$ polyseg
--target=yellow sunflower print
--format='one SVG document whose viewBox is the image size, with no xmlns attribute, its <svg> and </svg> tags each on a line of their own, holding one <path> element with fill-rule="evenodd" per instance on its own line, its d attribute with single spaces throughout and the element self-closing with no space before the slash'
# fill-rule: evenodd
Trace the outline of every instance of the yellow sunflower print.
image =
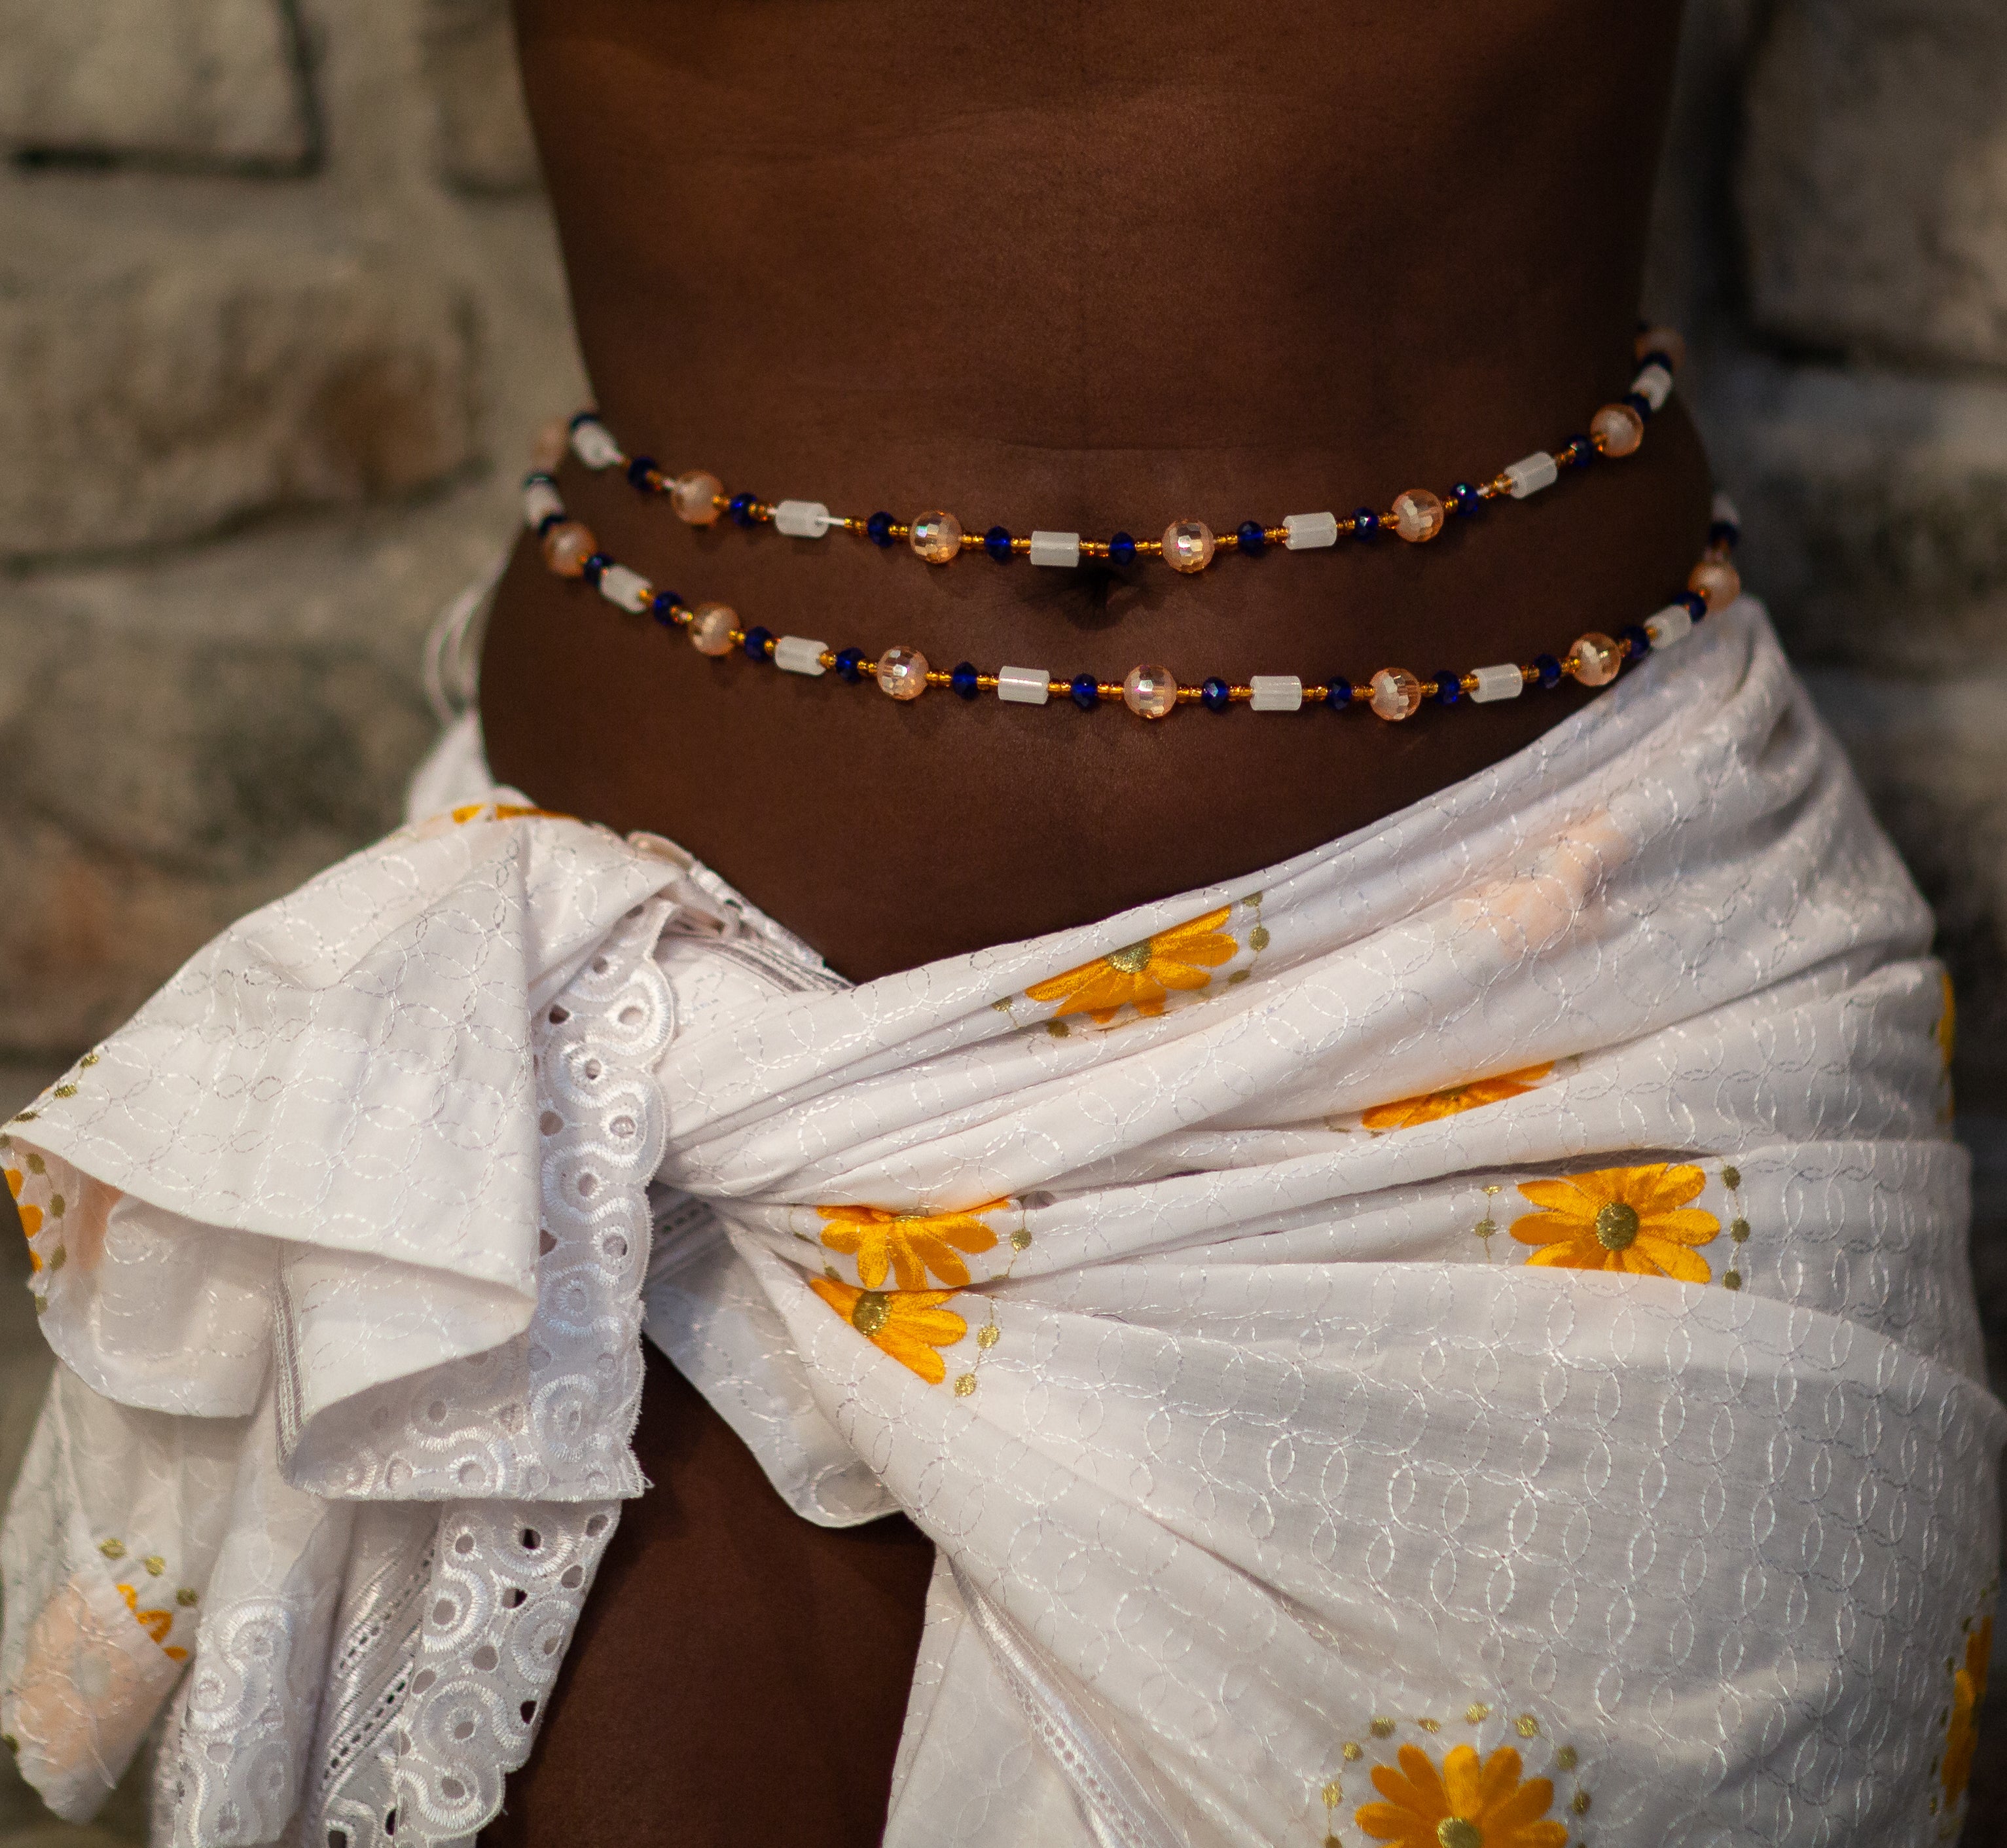
<svg viewBox="0 0 2007 1848">
<path fill-rule="evenodd" d="M 1097 1025 L 1106 1025 L 1124 1004 L 1133 1004 L 1141 1016 L 1159 1016 L 1169 991 L 1201 989 L 1211 982 L 1210 971 L 1231 960 L 1239 948 L 1234 936 L 1222 930 L 1231 908 L 1223 908 L 1028 988 L 1025 995 L 1034 1002 L 1058 1002 L 1055 1020 L 1071 1013 L 1087 1013 Z"/>
<path fill-rule="evenodd" d="M 1955 1804 L 1965 1794 L 1970 1779 L 1978 1732 L 1977 1717 L 1985 1698 L 1995 1622 L 1990 1613 L 1968 1636 L 1963 1665 L 1955 1673 L 1952 1704 L 1940 1774 L 1947 1804 Z"/>
<path fill-rule="evenodd" d="M 1369 1130 L 1384 1131 L 1413 1127 L 1526 1094 L 1551 1074 L 1554 1068 L 1550 1062 L 1511 1073 L 1476 1081 L 1374 1107 L 1363 1114 L 1362 1126 Z"/>
<path fill-rule="evenodd" d="M 996 1233 L 977 1215 L 998 1209 L 1006 1203 L 1000 1201 L 965 1211 L 928 1215 L 899 1214 L 868 1206 L 819 1207 L 817 1213 L 828 1223 L 820 1236 L 824 1246 L 839 1254 L 855 1257 L 859 1279 L 866 1289 L 880 1289 L 890 1269 L 900 1291 L 924 1290 L 929 1271 L 940 1281 L 960 1289 L 971 1282 L 968 1265 L 955 1253 L 977 1254 L 990 1250 L 997 1243 Z"/>
<path fill-rule="evenodd" d="M 1564 1178 L 1520 1183 L 1518 1191 L 1543 1211 L 1515 1220 L 1511 1235 L 1521 1243 L 1540 1247 L 1527 1259 L 1529 1264 L 1603 1270 L 1704 1284 L 1711 1278 L 1710 1266 L 1693 1248 L 1713 1241 L 1721 1228 L 1714 1215 L 1687 1205 L 1702 1190 L 1705 1178 L 1698 1166 L 1660 1165 L 1589 1172 Z"/>
<path fill-rule="evenodd" d="M 1399 1771 L 1382 1765 L 1372 1770 L 1372 1783 L 1386 1800 L 1362 1805 L 1354 1819 L 1367 1836 L 1406 1848 L 1565 1848 L 1568 1832 L 1561 1822 L 1544 1820 L 1554 1800 L 1553 1783 L 1545 1777 L 1522 1781 L 1520 1755 L 1510 1747 L 1501 1747 L 1483 1762 L 1468 1744 L 1452 1747 L 1439 1771 L 1428 1754 L 1414 1744 L 1403 1744 L 1399 1751 Z"/>
<path fill-rule="evenodd" d="M 960 1314 L 941 1307 L 954 1292 L 885 1292 L 862 1289 L 824 1278 L 811 1278 L 810 1287 L 835 1311 L 881 1351 L 932 1384 L 940 1384 L 945 1377 L 946 1366 L 938 1349 L 955 1345 L 966 1335 L 968 1324 Z"/>
</svg>

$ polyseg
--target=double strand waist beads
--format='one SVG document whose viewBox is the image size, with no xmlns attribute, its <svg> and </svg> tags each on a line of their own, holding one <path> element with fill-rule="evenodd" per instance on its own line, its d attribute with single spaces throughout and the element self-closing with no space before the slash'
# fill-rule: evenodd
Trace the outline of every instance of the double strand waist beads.
<svg viewBox="0 0 2007 1848">
<path fill-rule="evenodd" d="M 871 682 L 901 703 L 943 687 L 972 702 L 987 693 L 1006 703 L 1042 706 L 1056 699 L 1085 710 L 1118 702 L 1143 719 L 1162 720 L 1182 705 L 1197 704 L 1217 713 L 1242 704 L 1258 712 L 1287 712 L 1319 706 L 1339 712 L 1362 704 L 1384 721 L 1406 721 L 1430 700 L 1445 707 L 1515 698 L 1532 685 L 1553 689 L 1565 677 L 1593 688 L 1613 682 L 1627 662 L 1682 641 L 1697 622 L 1740 595 L 1741 583 L 1730 558 L 1739 537 L 1739 519 L 1725 497 L 1717 496 L 1706 549 L 1681 593 L 1666 606 L 1614 637 L 1594 630 L 1579 636 L 1565 654 L 1420 677 L 1403 667 L 1384 668 L 1359 682 L 1339 675 L 1310 681 L 1293 675 L 1253 675 L 1243 682 L 1215 675 L 1183 684 L 1158 664 L 1138 665 L 1120 682 L 1102 681 L 1090 672 L 1056 677 L 1043 668 L 1004 665 L 988 672 L 965 661 L 946 671 L 933 668 L 920 651 L 901 644 L 884 648 L 871 658 L 855 646 L 831 649 L 824 640 L 742 626 L 733 608 L 716 601 L 690 605 L 600 551 L 588 530 L 570 520 L 549 475 L 536 472 L 524 484 L 524 515 L 530 528 L 543 534 L 545 560 L 554 573 L 588 584 L 616 608 L 685 631 L 695 649 L 711 657 L 733 655 L 812 679 L 832 673 L 845 683 Z"/>
<path fill-rule="evenodd" d="M 1587 429 L 1553 451 L 1537 450 L 1480 482 L 1459 481 L 1441 496 L 1427 488 L 1409 488 L 1381 511 L 1364 505 L 1343 518 L 1329 511 L 1287 515 L 1279 524 L 1250 519 L 1219 531 L 1197 519 L 1174 519 L 1155 539 L 1138 539 L 1123 531 L 1099 541 L 1072 532 L 1035 531 L 1025 536 L 996 524 L 978 533 L 945 510 L 923 511 L 902 523 L 884 510 L 864 517 L 833 515 L 822 502 L 792 499 L 770 502 L 748 492 L 728 492 L 715 474 L 699 468 L 671 476 L 650 456 L 629 456 L 594 411 L 581 412 L 570 424 L 569 446 L 585 466 L 597 471 L 619 467 L 638 492 L 667 497 L 677 516 L 689 524 L 707 527 L 723 517 L 743 527 L 769 524 L 790 538 L 822 538 L 834 530 L 861 536 L 884 548 L 903 542 L 930 565 L 947 565 L 965 552 L 980 551 L 999 562 L 1027 556 L 1033 565 L 1070 570 L 1092 559 L 1126 566 L 1142 557 L 1159 558 L 1180 573 L 1202 573 L 1222 551 L 1257 556 L 1274 546 L 1296 551 L 1332 548 L 1342 538 L 1366 542 L 1387 531 L 1409 543 L 1423 544 L 1438 536 L 1451 517 L 1473 516 L 1487 503 L 1505 496 L 1522 500 L 1553 485 L 1564 471 L 1585 467 L 1598 457 L 1623 458 L 1641 447 L 1647 421 L 1666 402 L 1685 350 L 1681 335 L 1669 328 L 1648 328 L 1636 336 L 1637 372 L 1625 397 L 1596 411 Z M 554 430 L 536 457 L 540 471 L 553 471 L 562 460 L 567 436 Z"/>
</svg>

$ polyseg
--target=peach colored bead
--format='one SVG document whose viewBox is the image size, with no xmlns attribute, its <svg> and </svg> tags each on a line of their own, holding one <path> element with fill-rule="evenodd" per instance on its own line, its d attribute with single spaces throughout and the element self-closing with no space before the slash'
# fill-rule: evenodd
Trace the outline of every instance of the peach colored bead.
<svg viewBox="0 0 2007 1848">
<path fill-rule="evenodd" d="M 546 473 L 555 473 L 564 461 L 569 449 L 569 430 L 566 423 L 556 420 L 541 426 L 531 448 L 533 467 Z"/>
<path fill-rule="evenodd" d="M 553 573 L 570 579 L 581 576 L 586 561 L 598 551 L 598 541 L 590 529 L 577 521 L 566 520 L 552 527 L 543 539 L 543 555 L 547 565 Z"/>
<path fill-rule="evenodd" d="M 1629 456 L 1641 446 L 1644 433 L 1643 421 L 1636 411 L 1628 405 L 1610 404 L 1600 409 L 1592 420 L 1589 433 L 1593 442 L 1603 455 L 1613 458 Z"/>
<path fill-rule="evenodd" d="M 735 611 L 729 606 L 718 601 L 707 601 L 696 607 L 687 629 L 690 643 L 700 654 L 718 657 L 729 652 L 735 644 L 732 638 L 739 625 Z"/>
<path fill-rule="evenodd" d="M 944 564 L 959 556 L 964 531 L 959 520 L 946 511 L 935 510 L 917 514 L 911 523 L 909 544 L 915 554 L 931 564 Z"/>
<path fill-rule="evenodd" d="M 687 524 L 700 526 L 713 524 L 718 516 L 718 500 L 723 491 L 718 478 L 705 470 L 688 471 L 675 478 L 669 492 L 672 506 L 677 517 Z"/>
<path fill-rule="evenodd" d="M 1734 566 L 1724 559 L 1705 559 L 1697 564 L 1689 575 L 1688 587 L 1704 598 L 1711 613 L 1734 601 L 1741 593 L 1741 580 Z"/>
<path fill-rule="evenodd" d="M 1391 668 L 1376 672 L 1370 682 L 1370 708 L 1381 719 L 1397 722 L 1409 718 L 1419 709 L 1423 697 L 1421 684 L 1416 676 L 1405 668 Z"/>
<path fill-rule="evenodd" d="M 904 701 L 917 698 L 926 689 L 928 665 L 926 656 L 919 651 L 898 645 L 884 650 L 877 658 L 877 676 L 879 688 L 892 699 Z"/>
<path fill-rule="evenodd" d="M 1443 503 L 1434 493 L 1424 489 L 1411 489 L 1400 495 L 1392 504 L 1394 529 L 1400 538 L 1411 543 L 1423 543 L 1433 539 L 1442 531 L 1445 517 Z"/>
<path fill-rule="evenodd" d="M 1160 720 L 1174 709 L 1177 700 L 1178 683 L 1166 668 L 1155 665 L 1143 665 L 1133 668 L 1124 679 L 1123 698 L 1130 711 L 1145 719 Z"/>
<path fill-rule="evenodd" d="M 1646 330 L 1637 335 L 1634 346 L 1635 356 L 1641 361 L 1648 353 L 1660 352 L 1666 354 L 1676 370 L 1684 365 L 1687 347 L 1683 337 L 1675 330 L 1660 326 Z"/>
<path fill-rule="evenodd" d="M 1162 541 L 1163 559 L 1173 569 L 1184 573 L 1194 573 L 1205 570 L 1215 552 L 1215 537 L 1208 526 L 1200 520 L 1175 521 L 1165 528 Z"/>
<path fill-rule="evenodd" d="M 1568 668 L 1579 683 L 1593 688 L 1607 685 L 1617 676 L 1623 658 L 1618 645 L 1610 637 L 1600 632 L 1588 632 L 1578 639 L 1569 652 Z"/>
</svg>

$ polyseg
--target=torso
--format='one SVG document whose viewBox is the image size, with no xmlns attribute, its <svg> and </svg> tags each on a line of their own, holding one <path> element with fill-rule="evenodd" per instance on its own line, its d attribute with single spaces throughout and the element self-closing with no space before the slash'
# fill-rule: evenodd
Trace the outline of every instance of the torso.
<svg viewBox="0 0 2007 1848">
<path fill-rule="evenodd" d="M 1155 534 L 1173 517 L 1271 520 L 1484 477 L 1578 430 L 1629 382 L 1646 217 L 1678 27 L 1677 0 L 1235 9 L 1148 0 L 950 11 L 900 4 L 517 0 L 525 71 L 598 406 L 630 451 L 851 514 L 947 507 L 970 525 Z M 495 773 L 549 807 L 676 838 L 856 979 L 1074 923 L 1280 859 L 1415 801 L 1516 749 L 1594 696 L 1575 687 L 1387 725 L 1364 714 L 1180 711 L 1152 725 L 1117 709 L 1021 708 L 934 690 L 915 702 L 697 654 L 680 637 L 550 575 L 527 542 L 502 584 L 483 659 L 482 712 Z M 566 467 L 563 492 L 608 552 L 666 587 L 732 604 L 746 623 L 862 647 L 916 646 L 938 667 L 1008 661 L 1118 680 L 1137 662 L 1163 662 L 1180 678 L 1460 668 L 1530 656 L 1640 619 L 1681 588 L 1708 524 L 1705 460 L 1676 397 L 1634 457 L 1592 467 L 1528 503 L 1499 503 L 1434 542 L 1223 559 L 1195 578 L 1150 563 L 1068 573 L 969 555 L 940 569 L 854 538 L 690 527 L 618 479 Z"/>
</svg>

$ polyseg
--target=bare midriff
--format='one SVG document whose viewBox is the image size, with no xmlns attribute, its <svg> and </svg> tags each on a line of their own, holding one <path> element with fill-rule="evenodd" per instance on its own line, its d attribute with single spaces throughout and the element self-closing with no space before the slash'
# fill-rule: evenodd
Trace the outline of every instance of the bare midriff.
<svg viewBox="0 0 2007 1848">
<path fill-rule="evenodd" d="M 525 79 L 559 226 L 580 343 L 601 412 L 629 452 L 853 516 L 947 508 L 968 527 L 1155 535 L 1176 517 L 1232 527 L 1476 481 L 1586 428 L 1631 379 L 1645 227 L 1678 28 L 1677 0 L 1225 8 L 1168 0 L 934 8 L 898 0 L 517 0 Z M 930 692 L 915 701 L 696 652 L 683 637 L 549 574 L 526 541 L 503 583 L 485 651 L 481 706 L 494 771 L 548 807 L 677 839 L 856 979 L 1061 927 L 1274 862 L 1402 808 L 1515 751 L 1596 696 L 1575 686 L 1387 724 L 1365 712 L 1178 710 L 1164 721 Z M 1161 663 L 1180 680 L 1458 669 L 1564 651 L 1577 634 L 1638 622 L 1683 588 L 1709 523 L 1706 464 L 1677 395 L 1632 457 L 1598 462 L 1527 502 L 1499 501 L 1434 541 L 1221 558 L 1195 577 L 1152 562 L 1060 571 L 969 553 L 944 567 L 853 538 L 683 525 L 666 501 L 567 464 L 561 488 L 606 551 L 685 598 L 729 603 L 742 623 L 863 648 L 918 647 L 936 668 L 1011 663 L 1117 681 L 1138 663 Z"/>
</svg>

